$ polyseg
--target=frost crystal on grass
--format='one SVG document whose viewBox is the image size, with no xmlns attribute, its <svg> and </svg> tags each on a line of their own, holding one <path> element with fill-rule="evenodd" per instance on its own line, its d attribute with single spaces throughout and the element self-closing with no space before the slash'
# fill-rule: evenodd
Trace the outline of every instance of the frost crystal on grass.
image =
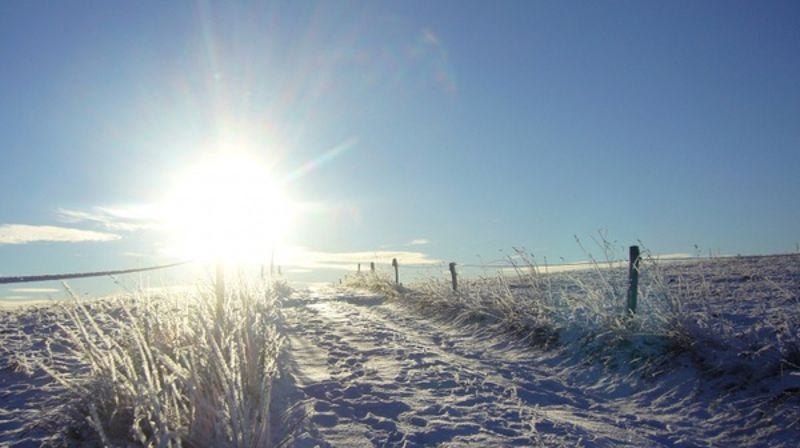
<svg viewBox="0 0 800 448">
<path fill-rule="evenodd" d="M 24 418 L 15 420 L 20 432 L 40 435 L 28 439 L 39 443 L 124 445 L 135 443 L 144 446 L 190 446 L 261 447 L 272 443 L 269 413 L 273 380 L 281 338 L 276 329 L 276 301 L 279 291 L 287 292 L 283 285 L 248 285 L 243 282 L 229 289 L 222 317 L 217 315 L 212 291 L 199 288 L 196 292 L 178 296 L 141 296 L 112 298 L 87 301 L 76 299 L 70 303 L 26 311 L 25 319 L 46 319 L 51 323 L 49 337 L 33 346 L 18 346 L 35 359 L 15 362 L 22 372 L 30 373 L 52 393 L 36 398 L 51 406 L 37 414 L 31 407 L 19 406 Z M 53 406 L 54 396 L 60 403 Z"/>
</svg>

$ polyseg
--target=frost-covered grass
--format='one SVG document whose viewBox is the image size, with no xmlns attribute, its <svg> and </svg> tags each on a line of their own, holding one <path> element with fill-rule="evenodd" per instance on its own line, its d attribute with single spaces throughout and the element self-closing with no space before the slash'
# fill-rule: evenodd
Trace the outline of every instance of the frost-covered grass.
<svg viewBox="0 0 800 448">
<path fill-rule="evenodd" d="M 480 323 L 486 327 L 513 333 L 537 345 L 567 347 L 583 358 L 600 361 L 611 367 L 621 363 L 659 368 L 666 357 L 687 354 L 709 374 L 740 372 L 745 380 L 800 370 L 800 256 L 738 257 L 686 262 L 661 261 L 645 253 L 640 266 L 639 299 L 637 313 L 626 313 L 628 270 L 601 261 L 582 271 L 552 273 L 521 251 L 514 259 L 514 273 L 471 279 L 460 279 L 458 291 L 453 291 L 449 279 L 432 279 L 412 285 L 407 289 L 395 287 L 390 278 L 377 274 L 365 274 L 348 277 L 346 285 L 384 292 L 429 313 L 434 312 L 458 322 Z"/>
<path fill-rule="evenodd" d="M 782 375 L 787 372 L 800 374 L 800 255 L 765 257 L 733 257 L 664 266 L 658 276 L 666 293 L 679 297 L 681 306 L 677 311 L 673 331 L 676 350 L 689 352 L 698 363 L 715 375 L 733 371 L 739 371 L 754 376 Z"/>
<path fill-rule="evenodd" d="M 40 410 L 23 410 L 21 433 L 44 428 L 48 436 L 39 442 L 55 444 L 102 444 L 108 446 L 187 446 L 262 447 L 272 442 L 269 413 L 273 379 L 277 371 L 276 361 L 282 341 L 276 329 L 277 297 L 288 292 L 285 284 L 248 284 L 242 280 L 229 287 L 222 314 L 218 316 L 213 288 L 199 288 L 193 293 L 112 298 L 87 301 L 77 299 L 67 304 L 43 309 L 52 325 L 51 336 L 32 350 L 22 351 L 9 363 L 19 372 L 33 375 L 37 371 L 43 371 L 56 382 L 43 385 L 52 399 Z"/>
<path fill-rule="evenodd" d="M 672 331 L 670 325 L 681 306 L 674 295 L 663 294 L 663 282 L 653 284 L 642 282 L 638 312 L 633 315 L 626 313 L 627 271 L 608 268 L 599 263 L 587 272 L 550 274 L 524 253 L 518 253 L 512 275 L 504 274 L 474 278 L 459 278 L 458 291 L 453 291 L 449 279 L 430 279 L 417 283 L 406 289 L 395 286 L 388 277 L 378 274 L 353 275 L 347 279 L 346 286 L 364 288 L 398 296 L 420 308 L 447 314 L 459 322 L 481 322 L 489 326 L 511 332 L 540 345 L 582 343 L 610 339 L 615 340 L 628 338 L 631 334 L 665 334 Z M 646 271 L 651 260 L 645 259 L 641 270 Z"/>
</svg>

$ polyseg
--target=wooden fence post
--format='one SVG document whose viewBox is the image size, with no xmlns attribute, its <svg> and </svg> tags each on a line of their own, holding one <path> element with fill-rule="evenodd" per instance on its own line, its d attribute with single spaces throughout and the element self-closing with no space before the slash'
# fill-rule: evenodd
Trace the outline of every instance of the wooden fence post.
<svg viewBox="0 0 800 448">
<path fill-rule="evenodd" d="M 224 261 L 224 257 L 219 257 L 216 264 L 216 274 L 215 289 L 217 302 L 216 306 L 217 310 L 217 318 L 220 324 L 224 311 L 225 282 L 224 278 L 225 272 Z"/>
<path fill-rule="evenodd" d="M 357 266 L 357 273 L 360 274 L 361 272 L 361 263 L 358 263 Z"/>
<path fill-rule="evenodd" d="M 449 262 L 449 269 L 451 274 L 452 282 L 452 287 L 453 291 L 457 291 L 457 281 L 456 264 L 455 262 L 451 262 L 450 264 Z"/>
<path fill-rule="evenodd" d="M 374 273 L 375 271 L 375 264 L 374 262 L 370 262 L 370 267 L 371 273 Z"/>
<path fill-rule="evenodd" d="M 275 254 L 274 247 L 271 251 L 270 270 L 270 276 L 271 278 L 274 277 L 275 273 L 275 263 L 274 256 Z"/>
<path fill-rule="evenodd" d="M 629 285 L 627 297 L 627 313 L 632 314 L 636 313 L 637 303 L 638 287 L 639 267 L 641 258 L 640 257 L 639 246 L 630 246 L 629 251 Z"/>
<path fill-rule="evenodd" d="M 399 269 L 398 262 L 396 258 L 393 258 L 392 263 L 392 265 L 395 271 L 395 283 L 398 284 L 399 284 Z"/>
</svg>

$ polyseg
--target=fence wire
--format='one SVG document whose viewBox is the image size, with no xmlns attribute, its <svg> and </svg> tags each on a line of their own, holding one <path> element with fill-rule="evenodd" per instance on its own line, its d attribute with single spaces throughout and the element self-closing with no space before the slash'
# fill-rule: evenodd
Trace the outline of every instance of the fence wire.
<svg viewBox="0 0 800 448">
<path fill-rule="evenodd" d="M 190 263 L 195 260 L 188 260 L 179 262 L 142 268 L 127 269 L 121 270 L 102 271 L 78 273 L 54 274 L 26 276 L 20 276 L 0 277 L 0 284 L 24 283 L 31 282 L 51 281 L 80 278 L 106 276 L 133 273 L 156 270 L 165 269 Z"/>
<path fill-rule="evenodd" d="M 612 260 L 601 260 L 558 263 L 554 264 L 546 263 L 537 263 L 532 266 L 546 273 L 549 269 L 558 270 L 562 268 L 576 268 L 596 266 L 603 268 L 612 267 L 625 267 L 629 263 L 629 259 L 616 259 Z M 644 256 L 642 258 L 663 263 L 709 261 L 734 258 L 760 258 L 766 255 L 719 255 L 713 256 L 666 257 L 664 258 Z M 525 269 L 529 267 L 528 263 L 520 262 L 516 264 L 509 262 L 492 262 L 488 263 L 456 263 L 457 267 L 461 269 L 511 270 L 516 269 Z M 421 270 L 448 269 L 448 262 L 442 261 L 435 263 L 418 263 L 404 264 L 401 259 L 398 259 L 400 269 Z M 391 262 L 378 261 L 374 263 L 376 267 L 384 268 L 393 266 Z M 361 262 L 361 272 L 369 272 L 369 262 Z"/>
</svg>

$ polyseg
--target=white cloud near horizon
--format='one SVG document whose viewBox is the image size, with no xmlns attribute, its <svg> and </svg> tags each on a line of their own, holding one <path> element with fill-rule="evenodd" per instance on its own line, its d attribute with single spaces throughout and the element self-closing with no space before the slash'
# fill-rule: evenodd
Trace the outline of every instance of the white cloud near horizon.
<svg viewBox="0 0 800 448">
<path fill-rule="evenodd" d="M 59 208 L 58 213 L 60 221 L 67 223 L 90 223 L 99 225 L 109 230 L 130 232 L 157 227 L 157 221 L 156 219 L 157 213 L 154 206 L 148 205 L 134 205 L 132 206 L 118 206 L 106 207 L 102 206 L 92 207 L 91 211 L 87 211 Z"/>
<path fill-rule="evenodd" d="M 287 251 L 280 258 L 279 263 L 298 268 L 313 269 L 330 269 L 356 271 L 358 263 L 362 263 L 362 269 L 368 268 L 369 262 L 375 262 L 379 264 L 388 264 L 395 257 L 401 265 L 435 265 L 441 263 L 441 260 L 431 258 L 425 253 L 413 251 L 389 251 L 385 250 L 377 251 L 333 252 L 313 251 L 303 248 L 296 247 Z"/>
<path fill-rule="evenodd" d="M 102 241 L 111 241 L 120 239 L 120 236 L 112 233 L 92 231 L 65 227 L 41 225 L 9 224 L 0 225 L 0 245 L 25 244 L 35 242 L 71 242 Z"/>
<path fill-rule="evenodd" d="M 50 293 L 59 292 L 60 290 L 56 288 L 14 288 L 10 291 L 18 293 Z"/>
<path fill-rule="evenodd" d="M 414 246 L 421 245 L 425 245 L 429 244 L 430 241 L 428 239 L 424 238 L 417 238 L 419 239 L 415 239 L 410 242 L 409 245 Z"/>
<path fill-rule="evenodd" d="M 657 260 L 683 259 L 688 258 L 696 258 L 696 256 L 692 254 L 688 253 L 667 253 L 663 254 L 653 254 L 653 258 Z"/>
</svg>

